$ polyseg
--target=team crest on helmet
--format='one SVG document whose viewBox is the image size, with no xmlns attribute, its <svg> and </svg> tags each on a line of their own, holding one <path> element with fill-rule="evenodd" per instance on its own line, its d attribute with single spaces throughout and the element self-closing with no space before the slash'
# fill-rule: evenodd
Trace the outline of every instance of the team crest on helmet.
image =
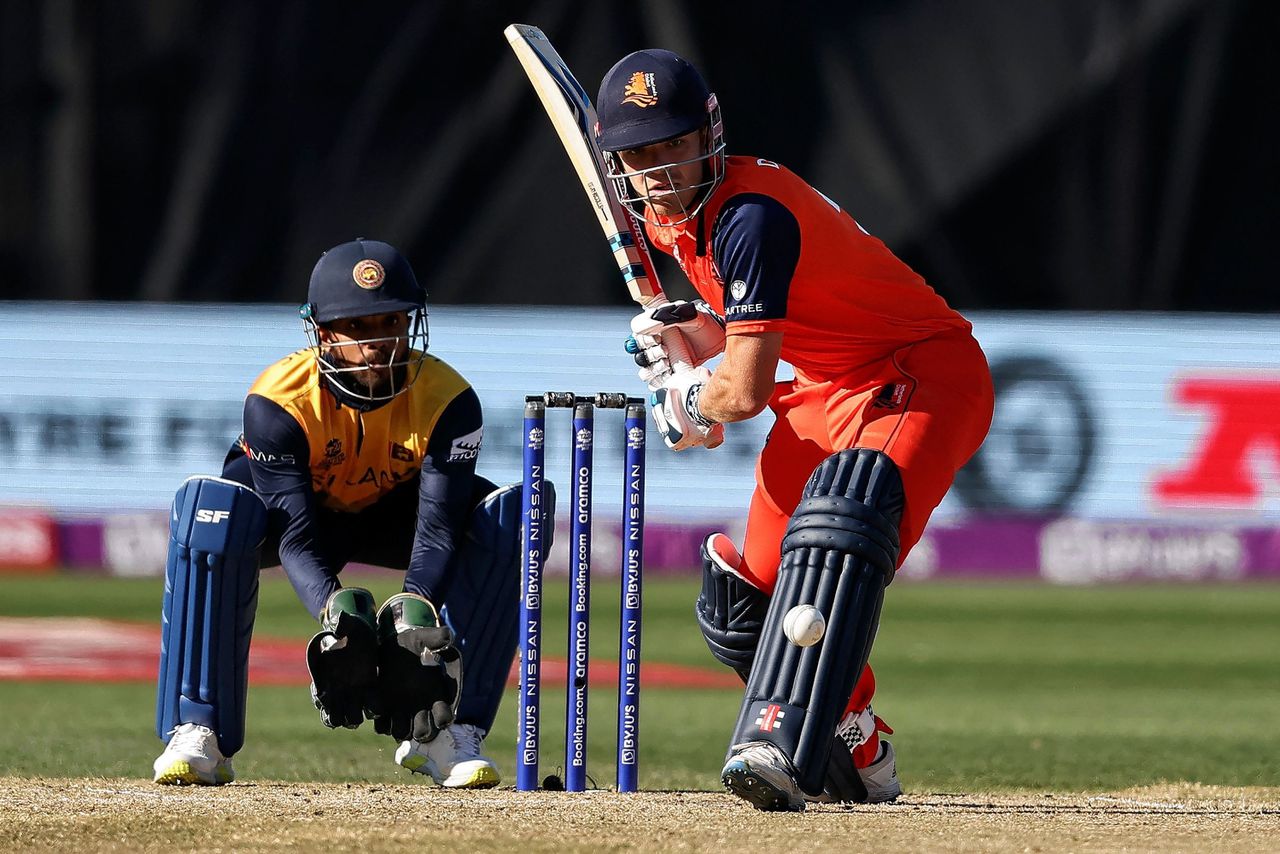
<svg viewBox="0 0 1280 854">
<path fill-rule="evenodd" d="M 646 108 L 655 105 L 658 101 L 654 79 L 654 74 L 650 72 L 634 72 L 624 87 L 622 103 L 635 105 L 642 108 Z"/>
<path fill-rule="evenodd" d="M 383 267 L 378 261 L 371 259 L 364 259 L 357 263 L 352 270 L 353 279 L 358 286 L 364 289 L 375 289 L 381 286 L 385 279 L 385 271 Z"/>
</svg>

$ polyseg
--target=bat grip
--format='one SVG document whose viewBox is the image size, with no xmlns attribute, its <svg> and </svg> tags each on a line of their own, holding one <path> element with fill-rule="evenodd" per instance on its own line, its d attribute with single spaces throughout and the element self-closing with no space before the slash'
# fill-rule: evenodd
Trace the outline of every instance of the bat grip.
<svg viewBox="0 0 1280 854">
<path fill-rule="evenodd" d="M 668 356 L 669 363 L 673 372 L 691 370 L 693 366 L 683 335 L 678 332 L 662 342 Z"/>
<path fill-rule="evenodd" d="M 677 332 L 667 340 L 663 340 L 662 344 L 667 354 L 669 366 L 673 372 L 691 370 L 694 366 L 682 333 Z M 646 301 L 640 301 L 642 306 L 648 309 L 656 308 L 669 302 L 659 288 L 655 295 Z M 652 281 L 656 282 L 656 276 Z"/>
</svg>

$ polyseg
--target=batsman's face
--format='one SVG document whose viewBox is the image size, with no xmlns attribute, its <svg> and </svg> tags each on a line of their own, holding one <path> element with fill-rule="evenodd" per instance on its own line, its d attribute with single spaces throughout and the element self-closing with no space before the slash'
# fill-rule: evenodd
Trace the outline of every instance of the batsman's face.
<svg viewBox="0 0 1280 854">
<path fill-rule="evenodd" d="M 386 382 L 390 376 L 392 360 L 403 359 L 408 350 L 407 334 L 409 319 L 407 311 L 336 320 L 320 328 L 319 337 L 327 356 L 340 367 L 365 367 L 369 370 L 351 372 L 350 377 L 372 388 Z"/>
<path fill-rule="evenodd" d="M 703 154 L 703 130 L 696 130 L 688 134 L 640 148 L 618 151 L 617 155 L 628 172 L 635 173 L 628 178 L 636 194 L 646 199 L 652 210 L 661 216 L 674 217 L 682 215 L 693 202 L 698 192 L 697 185 L 702 182 L 706 162 L 700 159 Z"/>
</svg>

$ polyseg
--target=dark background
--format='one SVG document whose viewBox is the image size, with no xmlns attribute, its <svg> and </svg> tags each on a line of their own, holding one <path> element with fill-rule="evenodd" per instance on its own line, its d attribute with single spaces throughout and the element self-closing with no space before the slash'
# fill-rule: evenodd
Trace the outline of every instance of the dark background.
<svg viewBox="0 0 1280 854">
<path fill-rule="evenodd" d="M 625 293 L 572 171 L 501 31 L 513 20 L 542 26 L 590 93 L 615 59 L 640 47 L 667 46 L 693 59 L 720 95 L 730 151 L 780 160 L 836 200 L 920 271 L 957 307 L 1265 311 L 1280 307 L 1274 234 L 1277 227 L 1280 4 L 1267 0 L 911 0 L 854 3 L 650 2 L 373 3 L 234 0 L 222 3 L 60 0 L 0 0 L 0 298 L 213 301 L 301 301 L 311 266 L 322 249 L 359 235 L 389 240 L 407 253 L 436 303 L 626 303 Z"/>
</svg>

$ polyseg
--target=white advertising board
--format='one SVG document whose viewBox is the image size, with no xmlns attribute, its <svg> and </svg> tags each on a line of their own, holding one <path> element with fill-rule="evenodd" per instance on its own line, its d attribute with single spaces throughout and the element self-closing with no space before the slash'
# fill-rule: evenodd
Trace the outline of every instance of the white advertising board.
<svg viewBox="0 0 1280 854">
<path fill-rule="evenodd" d="M 938 515 L 955 518 L 970 511 L 1060 513 L 1092 519 L 1191 519 L 1275 520 L 1280 514 L 1280 320 L 1224 315 L 971 314 L 993 367 L 998 391 L 996 423 L 979 459 L 964 472 Z M 201 306 L 0 302 L 0 357 L 6 367 L 0 393 L 0 504 L 47 507 L 61 514 L 164 509 L 184 476 L 218 472 L 226 450 L 239 432 L 242 397 L 262 368 L 305 343 L 294 308 L 286 306 Z M 431 350 L 469 377 L 487 412 L 481 471 L 500 483 L 519 479 L 522 396 L 547 390 L 642 392 L 630 358 L 621 350 L 631 309 L 466 308 L 442 306 L 431 309 Z M 753 484 L 753 460 L 772 420 L 767 414 L 746 425 L 732 425 L 722 449 L 672 454 L 650 432 L 648 507 L 655 518 L 740 518 Z M 601 411 L 597 425 L 596 485 L 607 513 L 608 496 L 620 491 L 620 415 Z M 548 471 L 562 481 L 568 477 L 568 412 L 550 412 Z"/>
</svg>

